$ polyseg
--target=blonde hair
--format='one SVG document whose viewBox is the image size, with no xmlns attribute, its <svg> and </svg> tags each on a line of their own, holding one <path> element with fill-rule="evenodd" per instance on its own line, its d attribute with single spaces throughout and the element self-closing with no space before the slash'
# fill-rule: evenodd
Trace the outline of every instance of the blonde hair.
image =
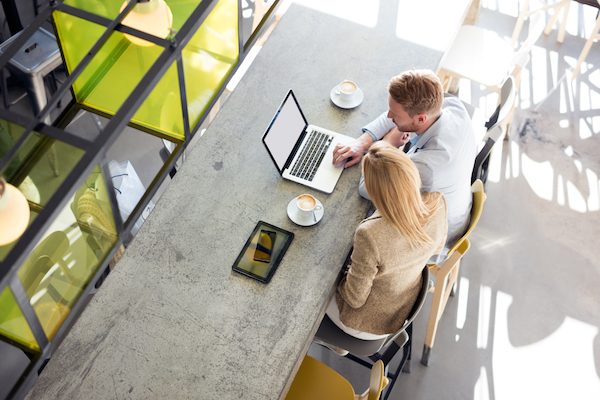
<svg viewBox="0 0 600 400">
<path fill-rule="evenodd" d="M 430 193 L 421 193 L 421 181 L 418 170 L 410 158 L 400 150 L 384 141 L 378 141 L 371 146 L 363 159 L 362 164 L 365 186 L 368 193 L 375 206 L 383 217 L 398 229 L 400 233 L 406 237 L 411 247 L 415 248 L 432 242 L 432 240 L 424 229 L 441 201 L 441 196 Z"/>
<path fill-rule="evenodd" d="M 393 100 L 401 105 L 411 118 L 418 114 L 424 113 L 430 116 L 436 116 L 440 114 L 443 101 L 443 89 L 440 80 L 436 74 L 429 70 L 413 70 L 406 71 L 392 78 L 388 85 L 388 91 Z"/>
</svg>

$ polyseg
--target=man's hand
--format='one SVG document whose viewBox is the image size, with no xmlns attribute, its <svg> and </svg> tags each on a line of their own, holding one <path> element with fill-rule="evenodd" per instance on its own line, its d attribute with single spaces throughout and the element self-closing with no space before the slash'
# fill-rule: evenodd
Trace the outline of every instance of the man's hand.
<svg viewBox="0 0 600 400">
<path fill-rule="evenodd" d="M 399 148 L 405 144 L 410 140 L 410 132 L 402 132 L 398 130 L 399 129 L 395 127 L 386 134 L 382 140 L 386 141 L 398 148 Z"/>
<path fill-rule="evenodd" d="M 337 166 L 344 165 L 344 169 L 350 167 L 360 162 L 363 156 L 373 141 L 369 134 L 364 134 L 355 140 L 347 144 L 337 144 L 333 151 L 333 164 Z"/>
</svg>

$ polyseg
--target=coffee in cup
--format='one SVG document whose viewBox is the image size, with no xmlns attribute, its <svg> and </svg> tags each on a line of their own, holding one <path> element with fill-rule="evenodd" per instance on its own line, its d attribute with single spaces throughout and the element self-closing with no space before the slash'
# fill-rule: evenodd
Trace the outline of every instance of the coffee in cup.
<svg viewBox="0 0 600 400">
<path fill-rule="evenodd" d="M 316 198 L 310 194 L 302 194 L 298 196 L 297 195 L 296 200 L 297 214 L 303 219 L 310 219 L 315 221 L 313 222 L 317 222 L 317 220 L 315 212 L 322 209 L 322 206 L 318 203 Z"/>
<path fill-rule="evenodd" d="M 358 85 L 353 81 L 349 80 L 344 80 L 338 84 L 338 89 L 335 93 L 340 96 L 343 100 L 351 100 L 354 96 L 358 89 Z"/>
</svg>

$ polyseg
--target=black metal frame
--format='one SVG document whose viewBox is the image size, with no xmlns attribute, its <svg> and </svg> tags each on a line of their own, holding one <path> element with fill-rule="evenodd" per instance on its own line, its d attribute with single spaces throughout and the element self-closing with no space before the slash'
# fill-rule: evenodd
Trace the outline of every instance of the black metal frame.
<svg viewBox="0 0 600 400">
<path fill-rule="evenodd" d="M 382 398 L 383 400 L 387 400 L 391 393 L 398 377 L 399 377 L 402 372 L 410 372 L 410 362 L 412 354 L 412 323 L 407 326 L 405 330 L 408 336 L 408 340 L 402 348 L 402 357 L 393 373 L 388 370 L 392 360 L 401 348 L 393 340 L 383 353 L 377 353 L 374 355 L 368 357 L 370 361 L 364 359 L 349 353 L 345 357 L 367 368 L 371 369 L 376 361 L 381 360 L 385 366 L 385 374 L 391 383 L 384 389 L 385 394 Z"/>
<path fill-rule="evenodd" d="M 263 29 L 265 24 L 279 4 L 279 0 L 274 2 L 246 43 L 242 43 L 242 29 L 241 0 L 238 3 L 238 57 L 219 89 L 215 94 L 194 126 L 190 127 L 182 55 L 182 51 L 219 0 L 204 0 L 199 3 L 178 32 L 172 38 L 162 39 L 120 24 L 124 17 L 135 6 L 136 0 L 132 0 L 116 18 L 112 20 L 66 5 L 60 0 L 48 0 L 39 10 L 33 22 L 27 26 L 0 55 L 0 69 L 4 67 L 30 36 L 49 19 L 54 11 L 60 11 L 106 27 L 105 31 L 47 102 L 46 106 L 33 118 L 24 117 L 8 110 L 0 108 L 0 118 L 24 127 L 24 131 L 10 150 L 0 160 L 0 173 L 4 171 L 10 162 L 30 136 L 36 132 L 46 135 L 48 147 L 57 139 L 83 151 L 83 155 L 12 249 L 0 263 L 0 293 L 9 286 L 41 349 L 38 353 L 4 337 L 0 338 L 24 351 L 32 361 L 29 367 L 9 394 L 9 398 L 21 398 L 27 393 L 59 344 L 76 321 L 108 272 L 108 262 L 122 245 L 131 242 L 133 223 L 137 220 L 207 117 L 210 111 L 221 96 L 229 80 L 235 73 Z M 67 204 L 70 197 L 96 165 L 101 165 L 106 186 L 111 187 L 110 175 L 107 170 L 106 154 L 126 125 L 164 139 L 162 134 L 130 122 L 132 117 L 173 63 L 177 65 L 184 129 L 184 142 L 179 142 L 171 137 L 167 139 L 176 143 L 176 147 L 155 177 L 127 220 L 122 222 L 114 191 L 108 191 L 118 236 L 114 245 L 103 260 L 94 275 L 83 288 L 79 298 L 52 340 L 48 340 L 20 281 L 16 276 L 17 271 L 56 216 Z M 160 46 L 164 49 L 131 93 L 112 117 L 86 107 L 72 100 L 51 127 L 44 122 L 46 118 L 57 106 L 69 89 L 73 99 L 75 95 L 72 85 L 96 55 L 114 31 L 136 36 Z M 109 118 L 109 122 L 93 140 L 84 139 L 64 129 L 82 109 Z"/>
</svg>

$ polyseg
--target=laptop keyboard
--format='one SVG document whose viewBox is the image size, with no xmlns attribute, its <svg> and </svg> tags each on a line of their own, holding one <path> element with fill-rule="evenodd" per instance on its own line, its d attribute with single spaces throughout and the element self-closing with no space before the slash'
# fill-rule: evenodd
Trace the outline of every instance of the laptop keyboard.
<svg viewBox="0 0 600 400">
<path fill-rule="evenodd" d="M 312 181 L 320 164 L 324 157 L 332 142 L 333 137 L 318 131 L 312 130 L 300 155 L 292 167 L 290 174 L 308 181 Z"/>
</svg>

